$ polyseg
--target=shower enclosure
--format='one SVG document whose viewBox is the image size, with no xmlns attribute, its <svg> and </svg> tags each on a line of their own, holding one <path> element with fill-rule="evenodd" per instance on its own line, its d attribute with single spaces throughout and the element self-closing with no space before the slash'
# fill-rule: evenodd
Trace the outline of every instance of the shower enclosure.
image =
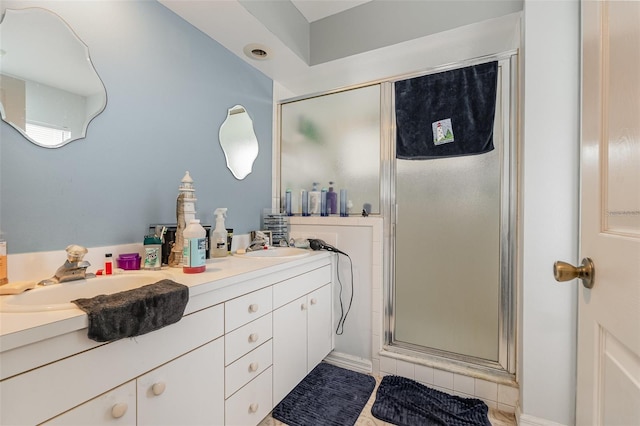
<svg viewBox="0 0 640 426">
<path fill-rule="evenodd" d="M 320 188 L 336 181 L 338 188 L 346 188 L 353 203 L 352 215 L 357 215 L 368 205 L 370 213 L 384 217 L 383 322 L 374 325 L 373 336 L 382 336 L 385 356 L 396 356 L 419 363 L 454 363 L 460 368 L 480 369 L 484 374 L 513 377 L 515 373 L 515 352 L 516 172 L 516 52 L 512 51 L 432 69 L 427 72 L 285 101 L 279 107 L 280 122 L 277 199 L 282 199 L 287 189 L 293 192 L 294 214 L 300 214 L 300 189 L 310 189 L 313 182 L 320 182 Z M 396 160 L 396 127 L 394 85 L 400 81 L 489 62 L 497 62 L 497 83 L 493 141 L 494 149 L 483 154 L 425 160 Z M 423 128 L 425 132 L 433 132 L 430 125 Z"/>
<path fill-rule="evenodd" d="M 516 185 L 515 166 L 515 89 L 515 57 L 501 58 L 484 58 L 485 61 L 499 59 L 495 118 L 493 134 L 494 150 L 484 154 L 424 160 L 393 159 L 391 163 L 390 218 L 390 247 L 391 259 L 386 311 L 386 350 L 422 358 L 437 358 L 497 374 L 513 374 L 515 370 L 514 322 L 515 308 L 514 288 Z M 455 68 L 471 64 L 456 64 Z M 443 72 L 446 68 L 432 71 Z"/>
</svg>

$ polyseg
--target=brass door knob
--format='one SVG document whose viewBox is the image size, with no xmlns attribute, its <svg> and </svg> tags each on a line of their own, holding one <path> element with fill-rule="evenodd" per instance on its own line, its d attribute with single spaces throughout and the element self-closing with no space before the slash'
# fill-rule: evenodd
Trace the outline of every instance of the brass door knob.
<svg viewBox="0 0 640 426">
<path fill-rule="evenodd" d="M 595 267 L 593 261 L 589 258 L 584 258 L 582 261 L 582 266 L 576 267 L 568 263 L 560 261 L 556 261 L 554 264 L 554 276 L 556 280 L 560 282 L 567 281 L 577 278 L 581 280 L 584 287 L 590 289 L 594 286 L 595 272 Z"/>
</svg>

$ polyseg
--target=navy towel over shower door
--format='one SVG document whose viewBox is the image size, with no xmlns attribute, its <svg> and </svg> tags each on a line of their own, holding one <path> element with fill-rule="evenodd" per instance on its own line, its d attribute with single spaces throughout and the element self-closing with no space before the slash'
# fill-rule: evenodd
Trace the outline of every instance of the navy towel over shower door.
<svg viewBox="0 0 640 426">
<path fill-rule="evenodd" d="M 493 131 L 496 101 L 498 62 L 491 62 L 395 82 L 396 126 L 396 155 L 397 159 L 418 160 L 480 154 L 493 150 Z"/>
</svg>

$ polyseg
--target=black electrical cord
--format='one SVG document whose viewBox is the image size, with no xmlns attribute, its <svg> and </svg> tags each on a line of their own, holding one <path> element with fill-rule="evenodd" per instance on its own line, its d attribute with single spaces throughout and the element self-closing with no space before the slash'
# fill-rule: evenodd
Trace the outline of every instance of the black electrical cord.
<svg viewBox="0 0 640 426">
<path fill-rule="evenodd" d="M 343 252 L 337 252 L 337 265 L 336 263 L 337 271 L 337 279 L 340 286 L 339 298 L 341 315 L 337 325 L 336 332 L 335 330 L 336 335 L 342 335 L 344 331 L 344 324 L 351 309 L 354 295 L 353 263 L 349 255 Z M 340 279 L 340 253 L 348 258 L 350 263 L 351 281 L 351 294 L 349 304 L 346 312 L 344 312 L 344 308 L 342 300 L 342 295 L 343 287 L 342 283 Z"/>
</svg>

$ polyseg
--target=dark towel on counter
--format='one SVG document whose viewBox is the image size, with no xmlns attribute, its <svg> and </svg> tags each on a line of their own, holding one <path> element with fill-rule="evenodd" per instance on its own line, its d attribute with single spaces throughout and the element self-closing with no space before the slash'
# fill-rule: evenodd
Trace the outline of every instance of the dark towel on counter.
<svg viewBox="0 0 640 426">
<path fill-rule="evenodd" d="M 88 338 L 100 342 L 105 342 L 145 334 L 177 322 L 181 319 L 189 299 L 189 291 L 187 286 L 165 279 L 153 284 L 146 285 L 138 288 L 109 295 L 99 295 L 92 298 L 84 298 L 71 301 L 88 314 L 89 323 L 88 332 Z"/>
<path fill-rule="evenodd" d="M 495 111 L 498 66 L 496 61 L 395 82 L 396 126 L 396 155 L 398 159 L 418 160 L 480 154 L 493 150 L 493 131 Z"/>
<path fill-rule="evenodd" d="M 371 410 L 373 416 L 386 422 L 401 426 L 427 425 L 432 426 L 491 426 L 488 416 L 488 407 L 483 401 L 473 398 L 464 398 L 452 395 L 430 388 L 410 379 L 398 376 L 384 376 L 378 388 L 376 398 Z"/>
</svg>

